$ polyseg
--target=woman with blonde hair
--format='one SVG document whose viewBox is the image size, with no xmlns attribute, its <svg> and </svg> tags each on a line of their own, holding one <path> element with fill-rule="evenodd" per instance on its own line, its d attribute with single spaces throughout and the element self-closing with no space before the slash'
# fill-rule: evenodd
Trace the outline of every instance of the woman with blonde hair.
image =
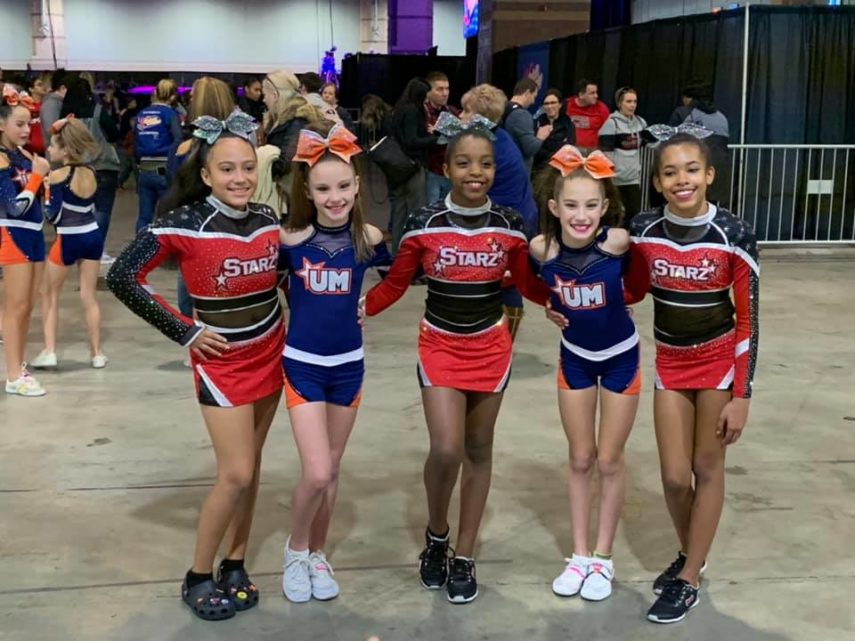
<svg viewBox="0 0 855 641">
<path fill-rule="evenodd" d="M 294 74 L 286 70 L 278 70 L 267 75 L 262 84 L 265 104 L 268 110 L 265 119 L 265 130 L 267 134 L 267 143 L 274 145 L 287 152 L 290 143 L 295 143 L 300 131 L 309 125 L 320 122 L 322 118 L 320 111 L 312 105 L 299 93 L 300 83 Z"/>
</svg>

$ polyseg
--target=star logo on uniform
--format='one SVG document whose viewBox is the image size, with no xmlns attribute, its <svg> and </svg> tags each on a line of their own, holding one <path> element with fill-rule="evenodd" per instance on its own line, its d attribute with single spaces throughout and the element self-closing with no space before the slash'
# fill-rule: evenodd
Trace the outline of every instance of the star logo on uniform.
<svg viewBox="0 0 855 641">
<path fill-rule="evenodd" d="M 705 254 L 703 258 L 699 262 L 702 267 L 709 270 L 709 273 L 714 273 L 717 267 L 715 261 L 711 260 L 708 255 Z"/>
<path fill-rule="evenodd" d="M 18 168 L 14 168 L 14 174 L 11 180 L 19 184 L 22 190 L 28 184 L 30 176 L 30 172 Z"/>
<path fill-rule="evenodd" d="M 274 243 L 272 240 L 269 240 L 266 247 L 268 252 L 271 256 L 278 254 L 279 248 L 278 244 Z"/>
<path fill-rule="evenodd" d="M 504 250 L 502 244 L 493 239 L 489 239 L 488 245 L 493 253 L 500 259 L 504 256 Z"/>
<path fill-rule="evenodd" d="M 216 283 L 218 289 L 227 289 L 227 285 L 228 277 L 223 269 L 217 275 L 213 277 Z"/>
<path fill-rule="evenodd" d="M 564 288 L 571 288 L 575 285 L 575 280 L 573 279 L 566 281 L 562 280 L 561 278 L 556 276 L 556 285 L 550 289 L 554 292 L 561 298 Z"/>
<path fill-rule="evenodd" d="M 311 272 L 317 272 L 323 270 L 325 266 L 325 261 L 322 261 L 316 264 L 303 257 L 303 268 L 295 272 L 294 274 L 308 282 Z"/>
<path fill-rule="evenodd" d="M 439 257 L 438 257 L 436 261 L 433 263 L 433 267 L 435 274 L 439 275 L 443 273 L 445 265 Z"/>
</svg>

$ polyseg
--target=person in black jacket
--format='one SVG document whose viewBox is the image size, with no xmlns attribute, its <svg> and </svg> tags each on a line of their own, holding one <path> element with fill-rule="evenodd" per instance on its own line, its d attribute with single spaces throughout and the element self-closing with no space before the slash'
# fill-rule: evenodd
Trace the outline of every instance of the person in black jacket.
<svg viewBox="0 0 855 641">
<path fill-rule="evenodd" d="M 540 149 L 534 156 L 533 170 L 537 171 L 543 168 L 558 149 L 567 144 L 575 145 L 575 129 L 573 124 L 562 107 L 563 99 L 561 93 L 558 89 L 552 88 L 546 92 L 542 105 L 542 112 L 536 119 L 536 127 L 540 128 L 546 125 L 552 125 L 552 130 L 548 136 L 543 142 Z"/>
<path fill-rule="evenodd" d="M 265 105 L 262 99 L 262 82 L 258 77 L 251 76 L 244 82 L 243 89 L 243 95 L 238 97 L 237 102 L 238 107 L 253 118 L 259 124 L 263 124 L 265 109 Z"/>
<path fill-rule="evenodd" d="M 433 127 L 428 128 L 426 124 L 424 105 L 430 86 L 421 78 L 413 78 L 407 84 L 395 107 L 392 119 L 392 128 L 394 136 L 405 153 L 420 165 L 419 170 L 415 172 L 411 178 L 402 184 L 392 188 L 391 193 L 393 200 L 391 215 L 392 233 L 392 251 L 396 252 L 401 239 L 407 218 L 413 212 L 426 205 L 426 172 L 428 164 L 428 150 L 438 143 L 438 136 L 433 133 Z"/>
</svg>

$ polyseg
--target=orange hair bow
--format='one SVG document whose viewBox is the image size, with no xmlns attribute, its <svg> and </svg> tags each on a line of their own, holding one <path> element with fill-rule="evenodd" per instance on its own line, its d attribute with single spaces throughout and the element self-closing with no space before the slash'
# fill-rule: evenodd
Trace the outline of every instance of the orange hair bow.
<svg viewBox="0 0 855 641">
<path fill-rule="evenodd" d="M 18 92 L 12 84 L 6 84 L 3 86 L 2 97 L 4 102 L 9 106 L 16 106 L 21 105 L 31 109 L 35 104 L 34 100 L 25 92 Z"/>
<path fill-rule="evenodd" d="M 579 149 L 571 145 L 563 145 L 551 158 L 548 164 L 560 171 L 562 176 L 566 177 L 579 168 L 584 168 L 591 177 L 597 180 L 614 177 L 616 173 L 613 164 L 604 153 L 598 150 L 592 152 L 587 157 L 583 156 Z"/>
<path fill-rule="evenodd" d="M 69 114 L 64 118 L 60 119 L 54 122 L 50 129 L 50 134 L 53 135 L 59 134 L 69 121 L 76 118 L 74 114 Z"/>
<path fill-rule="evenodd" d="M 307 163 L 312 168 L 323 156 L 328 151 L 334 154 L 349 164 L 353 156 L 362 152 L 361 148 L 357 143 L 357 138 L 352 133 L 342 126 L 336 125 L 330 131 L 326 138 L 315 132 L 307 130 L 300 130 L 296 152 L 293 158 L 294 161 Z"/>
</svg>

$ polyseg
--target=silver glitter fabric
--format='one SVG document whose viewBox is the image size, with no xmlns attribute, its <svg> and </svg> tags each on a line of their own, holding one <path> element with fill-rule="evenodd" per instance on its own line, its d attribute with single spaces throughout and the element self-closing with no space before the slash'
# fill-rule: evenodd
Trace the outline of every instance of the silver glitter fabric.
<svg viewBox="0 0 855 641">
<path fill-rule="evenodd" d="M 450 139 L 465 132 L 476 130 L 486 133 L 490 140 L 496 140 L 492 130 L 497 125 L 480 114 L 473 114 L 469 120 L 465 122 L 449 112 L 441 113 L 435 125 L 435 131 L 442 134 L 439 140 L 439 144 L 447 144 Z"/>
</svg>

